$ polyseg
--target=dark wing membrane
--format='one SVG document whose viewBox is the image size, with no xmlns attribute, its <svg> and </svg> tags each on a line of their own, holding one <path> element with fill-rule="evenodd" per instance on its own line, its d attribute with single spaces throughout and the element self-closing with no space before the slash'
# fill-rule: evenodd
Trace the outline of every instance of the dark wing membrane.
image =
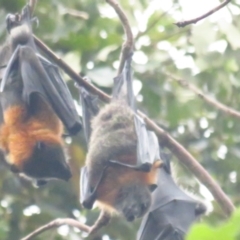
<svg viewBox="0 0 240 240">
<path fill-rule="evenodd" d="M 49 71 L 50 67 L 48 69 L 43 67 L 43 65 L 39 59 L 36 55 L 33 49 L 27 46 L 21 46 L 19 56 L 19 61 L 21 68 L 21 72 L 23 84 L 23 98 L 25 102 L 31 106 L 31 96 L 35 94 L 39 94 L 49 102 L 53 109 L 66 127 L 70 134 L 74 134 L 80 130 L 81 125 L 72 101 L 70 94 L 66 88 L 66 85 L 64 84 L 62 78 L 60 81 L 57 71 L 54 72 L 53 70 Z"/>
<path fill-rule="evenodd" d="M 113 94 L 112 92 L 113 98 L 114 99 L 119 99 L 123 100 L 124 99 L 126 100 L 128 105 L 135 111 L 135 100 L 132 87 L 132 75 L 131 68 L 132 54 L 130 54 L 130 55 L 126 61 L 124 67 L 123 71 L 116 77 L 114 79 Z"/>
<path fill-rule="evenodd" d="M 109 166 L 105 166 L 99 176 L 98 180 L 95 184 L 94 186 L 91 186 L 89 182 L 89 174 L 88 170 L 86 166 L 85 166 L 81 168 L 81 177 L 80 182 L 81 194 L 80 199 L 81 203 L 84 207 L 88 209 L 92 209 L 94 203 L 97 198 L 97 190 L 99 186 L 102 182 L 105 176 L 105 173 L 108 167 Z"/>
<path fill-rule="evenodd" d="M 182 239 L 187 232 L 190 226 L 199 216 L 201 214 L 205 212 L 205 206 L 201 203 L 197 201 L 189 196 L 178 187 L 170 174 L 171 170 L 167 168 L 171 166 L 165 162 L 168 162 L 165 155 L 161 154 L 161 159 L 163 159 L 166 165 L 166 168 L 159 169 L 157 188 L 153 193 L 153 201 L 149 212 L 143 219 L 140 227 L 138 231 L 138 240 L 146 240 L 150 239 L 155 240 L 177 240 Z"/>
<path fill-rule="evenodd" d="M 91 132 L 91 120 L 93 116 L 97 115 L 99 111 L 98 104 L 98 97 L 93 95 L 88 92 L 85 88 L 81 87 L 80 89 L 79 87 L 80 96 L 80 100 L 82 107 L 82 111 L 83 127 L 86 141 L 87 141 L 88 144 L 90 138 Z"/>
<path fill-rule="evenodd" d="M 58 67 L 40 55 L 38 55 L 38 57 L 43 67 L 50 79 L 52 83 L 52 86 L 54 86 L 56 90 L 57 94 L 56 98 L 52 98 L 52 106 L 55 111 L 66 127 L 71 134 L 76 134 L 81 128 L 81 123 L 79 117 L 77 113 L 76 108 L 72 99 L 71 94 L 65 82 L 62 78 L 59 72 Z M 48 96 L 52 95 L 52 94 L 51 90 L 46 88 L 46 93 Z M 61 100 L 59 103 L 59 99 L 61 99 Z M 60 104 L 61 103 L 62 106 L 59 106 Z"/>
<path fill-rule="evenodd" d="M 159 152 L 159 146 L 156 134 L 154 132 L 146 130 L 146 125 L 143 119 L 137 115 L 135 113 L 134 119 L 135 123 L 135 127 L 138 141 L 137 152 L 138 158 L 138 164 L 149 163 L 151 164 L 160 159 Z"/>
</svg>

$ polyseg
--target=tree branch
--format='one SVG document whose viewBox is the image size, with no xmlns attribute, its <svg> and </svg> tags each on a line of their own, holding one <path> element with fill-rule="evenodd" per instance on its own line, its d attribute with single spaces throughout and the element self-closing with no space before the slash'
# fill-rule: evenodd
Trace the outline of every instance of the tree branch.
<svg viewBox="0 0 240 240">
<path fill-rule="evenodd" d="M 44 232 L 50 229 L 56 228 L 61 226 L 63 225 L 67 225 L 78 228 L 80 230 L 89 233 L 91 229 L 92 228 L 88 226 L 84 224 L 83 224 L 78 221 L 74 219 L 68 218 L 63 219 L 59 218 L 60 219 L 56 219 L 48 223 L 47 224 L 40 227 L 25 237 L 20 240 L 30 240 Z"/>
<path fill-rule="evenodd" d="M 90 229 L 89 234 L 93 234 L 97 232 L 98 230 L 104 226 L 108 225 L 110 221 L 111 217 L 112 216 L 108 213 L 104 211 L 100 211 L 102 212 L 100 213 L 99 217 L 94 224 Z"/>
<path fill-rule="evenodd" d="M 34 40 L 39 49 L 44 53 L 52 60 L 61 68 L 76 82 L 81 86 L 87 89 L 87 90 L 93 94 L 97 95 L 102 100 L 106 102 L 109 102 L 110 98 L 109 96 L 100 90 L 90 83 L 86 81 L 78 74 L 67 64 L 59 57 L 45 44 L 39 39 L 35 36 L 34 35 Z"/>
<path fill-rule="evenodd" d="M 37 3 L 37 0 L 29 0 L 28 4 L 29 4 L 31 11 L 32 15 L 34 11 Z"/>
<path fill-rule="evenodd" d="M 227 106 L 212 98 L 204 94 L 202 91 L 192 84 L 188 83 L 186 80 L 180 79 L 168 73 L 165 73 L 165 75 L 177 82 L 181 86 L 188 89 L 193 92 L 199 97 L 205 101 L 210 105 L 220 110 L 229 115 L 237 118 L 240 119 L 240 112 L 232 108 Z"/>
<path fill-rule="evenodd" d="M 118 70 L 118 75 L 122 72 L 124 65 L 125 61 L 128 57 L 131 52 L 132 52 L 134 43 L 133 36 L 130 25 L 125 13 L 124 12 L 117 2 L 114 0 L 106 0 L 107 3 L 113 7 L 117 14 L 119 18 L 120 19 L 125 32 L 126 37 L 126 41 L 123 43 L 120 58 L 120 62 Z"/>
<path fill-rule="evenodd" d="M 204 14 L 199 17 L 195 18 L 190 20 L 182 21 L 175 23 L 178 27 L 184 27 L 191 24 L 195 24 L 199 21 L 211 15 L 222 8 L 228 4 L 231 0 L 225 0 L 225 1 L 221 3 L 221 4 Z"/>
<path fill-rule="evenodd" d="M 229 217 L 235 208 L 229 197 L 225 194 L 218 184 L 211 176 L 199 163 L 181 144 L 171 137 L 171 136 L 145 115 L 138 111 L 139 115 L 144 119 L 147 126 L 151 129 L 158 135 L 159 139 L 176 157 L 182 163 L 208 188 L 213 195 L 215 199 L 221 207 L 223 211 Z"/>
<path fill-rule="evenodd" d="M 63 14 L 66 14 L 71 16 L 77 18 L 85 20 L 89 19 L 89 17 L 88 13 L 81 11 L 80 11 L 73 9 L 69 9 L 65 8 L 64 10 L 63 8 Z"/>
</svg>

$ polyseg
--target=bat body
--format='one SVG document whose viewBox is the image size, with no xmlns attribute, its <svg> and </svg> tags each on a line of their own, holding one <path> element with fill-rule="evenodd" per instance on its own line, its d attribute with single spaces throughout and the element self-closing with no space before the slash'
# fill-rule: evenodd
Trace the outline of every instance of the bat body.
<svg viewBox="0 0 240 240">
<path fill-rule="evenodd" d="M 164 167 L 158 170 L 158 186 L 153 194 L 153 201 L 149 211 L 144 217 L 138 232 L 137 240 L 183 240 L 191 224 L 198 219 L 200 215 L 206 211 L 206 207 L 200 202 L 196 200 L 189 196 L 178 187 L 171 176 L 171 172 L 170 163 L 167 155 L 162 153 L 161 158 L 164 163 Z"/>
<path fill-rule="evenodd" d="M 115 79 L 112 101 L 98 112 L 91 122 L 91 132 L 87 157 L 86 164 L 82 172 L 81 191 L 82 204 L 87 208 L 92 208 L 93 203 L 96 201 L 98 206 L 105 211 L 117 211 L 129 221 L 131 221 L 144 215 L 150 207 L 151 201 L 151 192 L 156 187 L 157 175 L 157 170 L 161 164 L 159 158 L 155 156 L 156 150 L 156 136 L 151 132 L 147 131 L 144 122 L 136 115 L 132 100 L 133 96 L 131 86 L 131 74 L 129 74 L 131 57 L 129 58 L 123 73 Z M 90 98 L 85 97 L 87 107 L 96 106 L 91 103 Z M 148 139 L 153 140 L 152 146 L 148 143 Z M 150 155 L 151 149 L 154 154 Z"/>
<path fill-rule="evenodd" d="M 7 59 L 7 65 L 2 74 L 0 100 L 1 116 L 0 139 L 0 147 L 5 153 L 12 170 L 35 180 L 37 185 L 41 185 L 45 184 L 47 180 L 54 178 L 68 180 L 71 176 L 71 172 L 66 160 L 66 156 L 64 148 L 64 143 L 62 138 L 64 125 L 70 134 L 77 133 L 81 127 L 76 111 L 69 92 L 56 67 L 50 62 L 38 54 L 33 40 L 31 27 L 30 10 L 28 6 L 23 9 L 22 15 L 9 15 L 7 18 L 7 27 L 10 36 L 8 41 L 2 49 L 0 55 L 0 65 L 4 65 Z"/>
</svg>

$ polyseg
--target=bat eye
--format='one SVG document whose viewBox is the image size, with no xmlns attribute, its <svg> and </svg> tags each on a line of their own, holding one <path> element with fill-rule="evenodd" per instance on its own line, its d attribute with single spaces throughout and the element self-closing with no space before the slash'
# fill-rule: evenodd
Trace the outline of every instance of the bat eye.
<svg viewBox="0 0 240 240">
<path fill-rule="evenodd" d="M 39 141 L 39 143 L 38 141 L 36 145 L 37 149 L 42 150 L 46 147 L 45 143 L 41 141 Z"/>
</svg>

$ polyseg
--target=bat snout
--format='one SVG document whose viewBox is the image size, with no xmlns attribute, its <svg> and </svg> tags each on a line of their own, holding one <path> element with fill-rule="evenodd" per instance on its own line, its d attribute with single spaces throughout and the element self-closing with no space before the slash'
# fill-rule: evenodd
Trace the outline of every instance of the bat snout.
<svg viewBox="0 0 240 240">
<path fill-rule="evenodd" d="M 124 209 L 123 210 L 123 214 L 127 220 L 131 222 L 132 221 L 136 219 L 134 218 L 139 218 L 145 215 L 145 214 L 148 210 L 150 206 L 151 205 L 146 202 L 147 203 L 143 203 L 136 201 L 136 202 L 132 204 L 128 204 L 130 205 Z"/>
</svg>

